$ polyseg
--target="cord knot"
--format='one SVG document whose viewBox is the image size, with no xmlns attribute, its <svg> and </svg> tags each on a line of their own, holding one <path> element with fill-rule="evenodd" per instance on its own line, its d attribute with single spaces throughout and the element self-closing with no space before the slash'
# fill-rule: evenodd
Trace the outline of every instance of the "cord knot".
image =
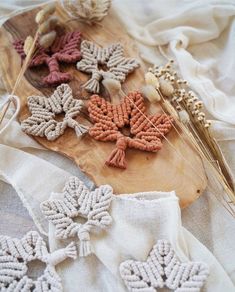
<svg viewBox="0 0 235 292">
<path fill-rule="evenodd" d="M 81 241 L 88 241 L 90 240 L 90 236 L 88 231 L 83 229 L 81 230 L 79 229 L 77 233 L 78 237 Z"/>
<path fill-rule="evenodd" d="M 79 229 L 77 233 L 79 240 L 80 238 L 79 249 L 79 256 L 83 257 L 87 256 L 92 253 L 91 245 L 90 240 L 90 236 L 88 231 L 83 228 L 81 230 Z"/>
<path fill-rule="evenodd" d="M 129 137 L 120 136 L 122 137 L 118 138 L 117 142 L 116 143 L 116 147 L 121 150 L 124 151 L 125 151 L 128 146 L 128 143 Z"/>
</svg>

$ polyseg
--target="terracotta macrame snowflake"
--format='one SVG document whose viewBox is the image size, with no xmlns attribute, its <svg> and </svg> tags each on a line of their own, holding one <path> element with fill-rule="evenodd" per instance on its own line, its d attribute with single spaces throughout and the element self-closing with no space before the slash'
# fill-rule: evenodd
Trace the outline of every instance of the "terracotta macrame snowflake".
<svg viewBox="0 0 235 292">
<path fill-rule="evenodd" d="M 85 89 L 90 92 L 95 93 L 99 93 L 100 89 L 100 81 L 107 76 L 108 78 L 115 79 L 121 82 L 125 81 L 127 75 L 139 67 L 139 63 L 133 58 L 127 58 L 123 56 L 124 50 L 121 44 L 113 44 L 106 48 L 102 48 L 98 47 L 95 43 L 89 41 L 83 40 L 81 46 L 82 60 L 77 63 L 77 69 L 81 71 L 86 73 L 91 74 L 91 78 L 84 84 Z"/>
<path fill-rule="evenodd" d="M 46 49 L 37 44 L 36 53 L 33 57 L 28 67 L 36 67 L 42 65 L 47 65 L 49 70 L 49 75 L 43 78 L 43 81 L 46 85 L 51 86 L 57 85 L 65 82 L 69 82 L 72 78 L 71 73 L 64 73 L 60 71 L 59 63 L 66 63 L 68 64 L 77 62 L 81 58 L 81 54 L 79 48 L 81 40 L 81 34 L 78 30 L 73 32 L 69 32 L 61 36 L 56 38 L 52 46 Z M 17 52 L 18 52 L 23 60 L 26 56 L 23 49 L 24 45 L 24 41 L 20 40 L 16 40 L 13 44 Z"/>
<path fill-rule="evenodd" d="M 209 270 L 207 265 L 201 262 L 189 262 L 181 263 L 178 259 L 170 243 L 164 240 L 158 240 L 156 245 L 154 246 L 147 259 L 146 262 L 142 262 L 133 260 L 128 260 L 120 264 L 120 274 L 125 283 L 128 290 L 137 292 L 146 291 L 152 292 L 157 291 L 161 288 L 167 287 L 169 289 L 178 292 L 199 292 L 207 278 L 209 273 Z"/>
<path fill-rule="evenodd" d="M 92 96 L 89 102 L 88 109 L 90 117 L 95 124 L 90 128 L 89 133 L 94 139 L 105 142 L 110 141 L 116 141 L 116 149 L 114 149 L 106 162 L 107 165 L 125 169 L 127 165 L 125 158 L 125 151 L 128 147 L 146 151 L 156 152 L 162 148 L 162 143 L 161 141 L 166 134 L 171 130 L 172 126 L 173 118 L 165 114 L 158 114 L 151 116 L 147 116 L 143 96 L 138 92 L 133 92 L 127 95 L 119 105 L 113 105 L 96 94 Z M 129 134 L 124 132 L 128 126 L 129 128 Z"/>
<path fill-rule="evenodd" d="M 55 269 L 55 266 L 67 258 L 75 259 L 77 255 L 75 244 L 72 242 L 65 248 L 57 250 L 52 253 L 49 253 L 45 243 L 38 233 L 34 231 L 30 231 L 21 239 L 12 238 L 7 236 L 0 236 L 0 290 L 8 292 L 14 291 L 15 292 L 27 291 L 56 292 L 63 291 L 62 287 L 61 280 Z M 34 260 L 38 260 L 46 264 L 46 267 L 42 275 L 35 280 L 27 276 L 28 268 L 27 264 Z"/>
<path fill-rule="evenodd" d="M 21 123 L 22 130 L 28 134 L 36 136 L 45 137 L 49 140 L 52 141 L 56 139 L 61 135 L 62 135 L 67 127 L 73 128 L 75 132 L 78 137 L 86 132 L 89 129 L 85 126 L 78 123 L 74 118 L 79 114 L 83 104 L 82 100 L 74 99 L 72 95 L 72 91 L 68 84 L 60 84 L 54 92 L 51 97 L 47 98 L 42 96 L 32 96 L 28 97 L 28 105 L 30 112 L 33 114 Z M 55 120 L 55 115 L 65 113 L 64 119 L 60 121 Z"/>
<path fill-rule="evenodd" d="M 49 199 L 41 204 L 41 209 L 47 219 L 53 223 L 56 229 L 55 233 L 57 238 L 64 239 L 76 236 L 79 238 L 80 242 L 80 256 L 86 256 L 91 253 L 90 238 L 89 234 L 93 229 L 104 228 L 111 224 L 112 219 L 108 212 L 112 197 L 112 188 L 107 185 L 103 185 L 97 188 L 93 191 L 89 191 L 83 183 L 77 177 L 71 177 L 65 186 L 62 194 L 60 194 L 60 199 Z M 80 217 L 87 219 L 84 224 L 80 223 L 75 219 Z"/>
</svg>

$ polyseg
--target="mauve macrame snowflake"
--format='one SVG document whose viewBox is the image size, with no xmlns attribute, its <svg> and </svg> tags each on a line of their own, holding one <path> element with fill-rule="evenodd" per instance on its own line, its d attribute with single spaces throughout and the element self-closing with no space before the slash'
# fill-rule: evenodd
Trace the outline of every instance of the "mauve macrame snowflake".
<svg viewBox="0 0 235 292">
<path fill-rule="evenodd" d="M 81 54 L 79 48 L 81 41 L 81 34 L 79 31 L 69 32 L 63 35 L 56 38 L 52 46 L 48 48 L 44 48 L 37 43 L 36 52 L 33 56 L 30 62 L 29 67 L 36 67 L 42 65 L 47 65 L 49 70 L 49 75 L 43 78 L 44 85 L 52 86 L 60 84 L 65 82 L 69 82 L 72 78 L 71 73 L 64 73 L 60 71 L 59 63 L 66 63 L 68 64 L 77 62 L 81 58 Z M 13 44 L 17 52 L 18 52 L 23 60 L 26 56 L 23 49 L 24 45 L 24 40 L 16 40 Z"/>
<path fill-rule="evenodd" d="M 67 258 L 75 259 L 77 255 L 76 246 L 72 241 L 67 247 L 57 250 L 52 253 L 49 253 L 44 241 L 36 231 L 30 231 L 21 239 L 13 238 L 6 236 L 0 236 L 0 290 L 7 292 L 48 292 L 48 291 L 55 292 L 59 292 L 63 290 L 61 280 L 55 269 L 55 266 Z M 42 275 L 35 279 L 30 278 L 27 274 L 29 268 L 28 268 L 27 264 L 35 260 L 38 260 L 44 263 L 46 267 Z"/>
<path fill-rule="evenodd" d="M 126 285 L 128 291 L 137 292 L 141 292 L 145 291 L 152 292 L 160 291 L 159 289 L 164 287 L 177 292 L 199 292 L 207 278 L 209 273 L 208 266 L 202 262 L 181 262 L 177 257 L 170 243 L 165 240 L 158 240 L 157 244 L 152 249 L 146 261 L 142 262 L 134 260 L 128 260 L 120 264 L 120 274 Z"/>
<path fill-rule="evenodd" d="M 126 169 L 125 151 L 128 147 L 138 149 L 144 151 L 156 152 L 162 148 L 162 140 L 167 133 L 171 130 L 173 121 L 172 117 L 165 114 L 157 114 L 150 116 L 146 114 L 146 109 L 144 103 L 144 99 L 139 92 L 132 92 L 127 95 L 120 104 L 114 105 L 97 95 L 93 95 L 90 99 L 88 109 L 90 117 L 95 124 L 90 128 L 89 133 L 94 139 L 105 142 L 110 141 L 116 141 L 116 147 L 112 152 L 106 163 L 107 165 Z"/>
<path fill-rule="evenodd" d="M 123 56 L 124 51 L 123 47 L 120 43 L 111 45 L 105 48 L 100 48 L 94 42 L 83 40 L 81 46 L 82 60 L 77 63 L 77 68 L 78 70 L 86 73 L 91 74 L 91 78 L 84 84 L 85 89 L 90 92 L 95 93 L 99 93 L 100 89 L 100 85 L 99 83 L 102 79 L 107 77 L 113 79 L 123 82 L 125 81 L 127 75 L 136 69 L 139 65 L 136 59 L 132 58 L 127 58 Z"/>
</svg>

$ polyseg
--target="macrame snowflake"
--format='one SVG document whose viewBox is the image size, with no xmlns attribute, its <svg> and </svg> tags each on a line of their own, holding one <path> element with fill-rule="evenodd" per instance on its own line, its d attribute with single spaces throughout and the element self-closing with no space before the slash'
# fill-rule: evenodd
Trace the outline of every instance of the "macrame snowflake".
<svg viewBox="0 0 235 292">
<path fill-rule="evenodd" d="M 106 48 L 102 48 L 98 47 L 95 43 L 89 41 L 83 40 L 81 46 L 82 60 L 77 63 L 77 69 L 81 71 L 86 73 L 91 74 L 91 78 L 84 84 L 85 89 L 90 92 L 95 93 L 99 93 L 100 89 L 100 81 L 107 76 L 108 78 L 115 79 L 121 82 L 125 81 L 127 75 L 139 67 L 139 63 L 133 58 L 127 58 L 123 56 L 124 49 L 120 43 L 116 44 L 113 44 Z"/>
<path fill-rule="evenodd" d="M 172 129 L 173 118 L 165 114 L 158 114 L 151 116 L 147 116 L 143 96 L 138 92 L 132 92 L 127 95 L 119 105 L 113 105 L 96 94 L 92 96 L 89 102 L 88 109 L 90 117 L 95 124 L 90 128 L 89 133 L 94 139 L 105 142 L 110 141 L 116 141 L 116 147 L 112 152 L 106 163 L 107 165 L 125 169 L 127 165 L 125 158 L 125 151 L 128 147 L 138 149 L 144 151 L 148 151 L 155 152 L 161 149 L 162 145 L 161 139 Z M 126 131 L 129 126 L 129 133 Z"/>
<path fill-rule="evenodd" d="M 46 49 L 41 46 L 37 44 L 36 52 L 32 58 L 29 67 L 36 67 L 44 64 L 48 66 L 49 71 L 49 75 L 43 78 L 43 81 L 46 85 L 51 86 L 57 85 L 65 82 L 69 82 L 72 78 L 71 74 L 67 73 L 64 73 L 60 71 L 59 63 L 68 63 L 68 64 L 77 62 L 81 58 L 81 54 L 79 48 L 81 41 L 81 34 L 78 30 L 73 32 L 69 32 L 61 36 L 56 38 L 52 46 Z M 13 45 L 18 53 L 23 60 L 26 56 L 23 49 L 24 45 L 24 41 L 20 40 L 16 40 Z"/>
<path fill-rule="evenodd" d="M 21 123 L 22 130 L 28 134 L 35 136 L 45 137 L 49 140 L 52 141 L 56 139 L 63 134 L 66 128 L 69 127 L 74 129 L 78 137 L 84 133 L 89 129 L 85 126 L 78 123 L 74 118 L 79 114 L 83 104 L 82 100 L 74 99 L 73 97 L 71 88 L 66 84 L 60 84 L 54 92 L 51 97 L 47 98 L 42 96 L 32 96 L 28 97 L 28 104 L 29 110 L 33 114 Z M 56 121 L 55 116 L 62 113 L 66 113 L 62 121 Z"/>
<path fill-rule="evenodd" d="M 90 238 L 89 232 L 97 228 L 105 228 L 111 224 L 112 219 L 108 212 L 112 197 L 112 188 L 107 185 L 103 185 L 93 191 L 89 191 L 83 183 L 77 177 L 71 177 L 65 186 L 62 194 L 61 195 L 61 199 L 49 199 L 41 204 L 41 209 L 48 220 L 54 224 L 56 229 L 55 234 L 57 238 L 64 239 L 76 236 L 80 239 L 80 256 L 86 256 L 91 253 Z M 77 218 L 84 218 L 86 219 L 85 223 L 78 222 Z"/>
<path fill-rule="evenodd" d="M 20 292 L 22 291 L 29 292 L 33 291 L 38 292 L 58 292 L 63 290 L 60 278 L 56 272 L 55 266 L 67 258 L 75 259 L 77 254 L 75 244 L 72 242 L 65 248 L 57 250 L 52 253 L 49 253 L 45 243 L 38 233 L 34 231 L 30 231 L 21 239 L 12 238 L 7 236 L 0 236 L 0 290 L 7 292 Z M 31 279 L 27 274 L 28 270 L 27 264 L 34 260 L 38 260 L 46 264 L 46 267 L 42 275 L 35 280 Z"/>
<path fill-rule="evenodd" d="M 120 272 L 121 276 L 124 281 L 126 286 L 129 291 L 142 292 L 146 291 L 151 292 L 158 291 L 158 288 L 168 287 L 167 288 L 176 292 L 199 292 L 207 278 L 209 273 L 208 265 L 200 262 L 189 262 L 181 263 L 176 256 L 174 251 L 169 242 L 162 240 L 158 240 L 156 245 L 153 248 L 145 262 L 130 260 L 121 263 L 120 268 Z"/>
</svg>

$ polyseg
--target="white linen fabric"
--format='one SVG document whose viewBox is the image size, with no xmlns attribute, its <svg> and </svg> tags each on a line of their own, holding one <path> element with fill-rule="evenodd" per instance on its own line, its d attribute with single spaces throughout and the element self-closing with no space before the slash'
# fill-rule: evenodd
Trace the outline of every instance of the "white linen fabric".
<svg viewBox="0 0 235 292">
<path fill-rule="evenodd" d="M 184 0 L 178 1 L 154 0 L 150 1 L 132 0 L 113 0 L 113 6 L 129 33 L 135 38 L 140 50 L 140 56 L 150 64 L 164 62 L 163 54 L 176 59 L 183 77 L 189 81 L 194 90 L 199 93 L 212 119 L 218 119 L 213 121 L 212 129 L 218 140 L 233 172 L 235 173 L 234 141 L 235 137 L 234 100 L 235 93 L 234 82 L 234 73 L 235 65 L 234 46 L 235 8 L 234 1 L 190 1 Z M 47 233 L 47 225 L 39 209 L 39 203 L 48 198 L 50 191 L 60 191 L 67 177 L 73 174 L 78 176 L 88 184 L 92 184 L 71 161 L 54 153 L 43 150 L 36 142 L 21 131 L 18 121 L 13 120 L 4 131 L 0 132 L 0 162 L 1 176 L 12 185 L 29 211 L 41 232 Z M 235 284 L 235 221 L 219 203 L 211 193 L 207 192 L 193 204 L 182 212 L 183 225 L 195 235 L 201 242 L 207 246 L 220 262 Z M 16 201 L 15 191 L 3 182 L 0 186 L 1 191 L 0 200 L 0 229 L 2 234 L 19 237 L 33 225 L 27 215 L 20 200 Z M 35 4 L 48 2 L 41 0 L 34 1 L 28 0 L 2 0 L 0 4 L 1 23 L 6 19 L 6 13 L 14 14 Z M 91 261 L 98 270 L 104 264 L 91 256 L 88 260 L 81 259 L 85 268 Z M 112 279 L 109 269 L 97 281 L 105 284 L 109 287 Z M 94 268 L 88 276 L 85 269 L 75 273 L 84 279 L 94 277 L 98 272 Z M 9 112 L 1 128 L 1 130 L 13 114 Z M 69 271 L 74 268 L 63 264 L 60 266 Z M 24 228 L 15 228 L 22 221 Z M 146 246 L 145 256 L 151 248 Z M 220 276 L 216 280 L 225 278 L 227 282 L 227 277 Z M 187 231 L 183 234 L 187 238 Z"/>
<path fill-rule="evenodd" d="M 146 193 L 127 194 L 113 197 L 109 212 L 112 217 L 112 224 L 104 231 L 91 234 L 91 243 L 94 250 L 94 255 L 78 259 L 65 267 L 58 267 L 58 272 L 62 279 L 65 291 L 73 291 L 73 287 L 78 287 L 82 291 L 90 292 L 97 291 L 107 292 L 111 291 L 116 292 L 128 291 L 120 276 L 119 267 L 122 262 L 129 259 L 145 261 L 150 251 L 159 239 L 166 240 L 170 242 L 179 260 L 182 262 L 194 261 L 206 263 L 209 267 L 210 273 L 203 287 L 205 291 L 234 291 L 234 285 L 211 253 L 190 233 L 182 227 L 181 220 L 181 214 L 177 198 L 174 192 L 169 193 L 157 192 L 150 192 Z M 62 247 L 69 242 L 64 242 L 55 238 L 55 226 L 50 223 L 49 234 L 49 241 L 52 251 Z M 55 194 L 52 199 L 56 199 Z"/>
</svg>

